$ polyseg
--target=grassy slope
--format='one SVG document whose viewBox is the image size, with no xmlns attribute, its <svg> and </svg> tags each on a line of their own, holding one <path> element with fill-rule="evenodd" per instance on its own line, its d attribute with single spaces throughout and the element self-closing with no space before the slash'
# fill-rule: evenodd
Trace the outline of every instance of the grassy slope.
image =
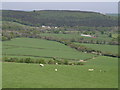
<svg viewBox="0 0 120 90">
<path fill-rule="evenodd" d="M 92 54 L 87 54 L 80 52 L 76 51 L 76 50 L 66 46 L 57 42 L 44 40 L 38 39 L 22 38 L 17 38 L 10 41 L 7 41 L 3 42 L 3 54 L 10 54 L 25 55 L 41 56 L 54 57 L 64 58 L 73 59 L 84 59 L 89 58 L 93 56 Z M 14 45 L 12 46 L 6 46 L 8 45 Z"/>
<path fill-rule="evenodd" d="M 116 45 L 107 45 L 93 44 L 87 44 L 75 43 L 78 44 L 83 45 L 90 48 L 97 50 L 99 50 L 103 52 L 108 52 L 116 54 L 118 54 L 118 46 Z"/>
<path fill-rule="evenodd" d="M 69 66 L 61 65 L 63 66 L 57 65 L 59 66 L 53 65 L 44 65 L 46 66 L 42 68 L 35 64 L 27 64 L 9 63 L 3 63 L 3 88 L 29 88 L 27 87 L 32 88 L 117 88 L 118 86 L 117 84 L 118 82 L 117 59 L 108 57 L 98 57 L 87 62 L 87 64 L 83 66 Z M 94 68 L 96 70 L 92 72 L 88 72 L 89 67 L 90 68 Z M 105 70 L 107 72 L 99 72 L 100 68 L 101 70 Z M 58 72 L 53 71 L 56 67 L 58 70 Z"/>
<path fill-rule="evenodd" d="M 28 30 L 36 28 L 35 27 L 24 25 L 16 22 L 8 21 L 2 21 L 2 28 L 3 32 L 5 30 L 17 30 L 15 31 L 20 30 Z"/>
</svg>

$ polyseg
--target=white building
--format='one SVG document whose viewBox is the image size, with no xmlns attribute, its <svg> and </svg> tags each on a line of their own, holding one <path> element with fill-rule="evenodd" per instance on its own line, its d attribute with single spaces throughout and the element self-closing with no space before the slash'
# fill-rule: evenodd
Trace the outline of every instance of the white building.
<svg viewBox="0 0 120 90">
<path fill-rule="evenodd" d="M 89 37 L 93 37 L 91 35 L 81 34 L 81 36 Z"/>
</svg>

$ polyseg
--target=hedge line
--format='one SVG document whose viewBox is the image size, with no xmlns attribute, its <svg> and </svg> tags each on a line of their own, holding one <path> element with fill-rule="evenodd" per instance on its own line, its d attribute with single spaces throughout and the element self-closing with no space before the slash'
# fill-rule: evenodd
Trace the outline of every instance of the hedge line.
<svg viewBox="0 0 120 90">
<path fill-rule="evenodd" d="M 23 63 L 28 63 L 41 64 L 39 63 L 44 64 L 54 64 L 58 63 L 60 65 L 84 65 L 84 63 L 82 62 L 75 61 L 71 62 L 68 60 L 63 60 L 65 59 L 60 60 L 56 60 L 50 59 L 51 60 L 39 59 L 35 59 L 28 57 L 29 58 L 24 58 L 10 57 L 11 58 L 7 57 L 3 57 L 3 61 L 6 62 L 10 62 Z"/>
</svg>

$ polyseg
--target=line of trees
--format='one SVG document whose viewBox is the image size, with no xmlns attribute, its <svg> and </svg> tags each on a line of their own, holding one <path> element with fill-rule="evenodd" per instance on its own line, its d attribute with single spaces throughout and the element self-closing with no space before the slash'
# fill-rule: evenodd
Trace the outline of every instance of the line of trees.
<svg viewBox="0 0 120 90">
<path fill-rule="evenodd" d="M 62 60 L 53 59 L 47 60 L 43 59 L 29 58 L 31 57 L 25 58 L 21 58 L 13 57 L 15 58 L 11 57 L 3 57 L 3 61 L 6 62 L 10 62 L 23 63 L 28 63 L 41 64 L 39 63 L 44 64 L 51 64 L 56 65 L 56 63 L 60 65 L 84 65 L 84 63 L 83 62 L 73 61 L 72 62 L 68 60 L 60 59 Z"/>
</svg>

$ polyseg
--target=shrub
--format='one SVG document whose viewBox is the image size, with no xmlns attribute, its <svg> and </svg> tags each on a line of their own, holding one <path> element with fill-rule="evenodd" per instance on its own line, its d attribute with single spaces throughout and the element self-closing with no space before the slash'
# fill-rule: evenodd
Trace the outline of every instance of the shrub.
<svg viewBox="0 0 120 90">
<path fill-rule="evenodd" d="M 68 65 L 74 65 L 74 63 L 73 62 L 69 62 Z"/>
<path fill-rule="evenodd" d="M 57 63 L 61 65 L 62 63 L 62 61 L 58 60 L 56 60 L 56 64 Z"/>
<path fill-rule="evenodd" d="M 54 60 L 50 60 L 49 59 L 48 64 L 55 64 L 55 61 Z"/>
<path fill-rule="evenodd" d="M 25 63 L 31 63 L 31 58 L 26 58 L 25 61 Z"/>
<path fill-rule="evenodd" d="M 76 63 L 76 65 L 84 65 L 84 63 L 83 62 L 80 62 Z"/>
<path fill-rule="evenodd" d="M 19 63 L 24 63 L 24 59 L 22 58 L 17 61 Z"/>
<path fill-rule="evenodd" d="M 64 60 L 63 64 L 68 65 L 68 63 L 69 65 L 68 60 Z"/>
<path fill-rule="evenodd" d="M 38 61 L 39 65 L 40 63 L 45 64 L 46 64 L 45 60 L 43 59 L 39 59 Z"/>
<path fill-rule="evenodd" d="M 7 57 L 3 57 L 3 61 L 8 62 L 9 60 L 9 58 Z"/>
</svg>

